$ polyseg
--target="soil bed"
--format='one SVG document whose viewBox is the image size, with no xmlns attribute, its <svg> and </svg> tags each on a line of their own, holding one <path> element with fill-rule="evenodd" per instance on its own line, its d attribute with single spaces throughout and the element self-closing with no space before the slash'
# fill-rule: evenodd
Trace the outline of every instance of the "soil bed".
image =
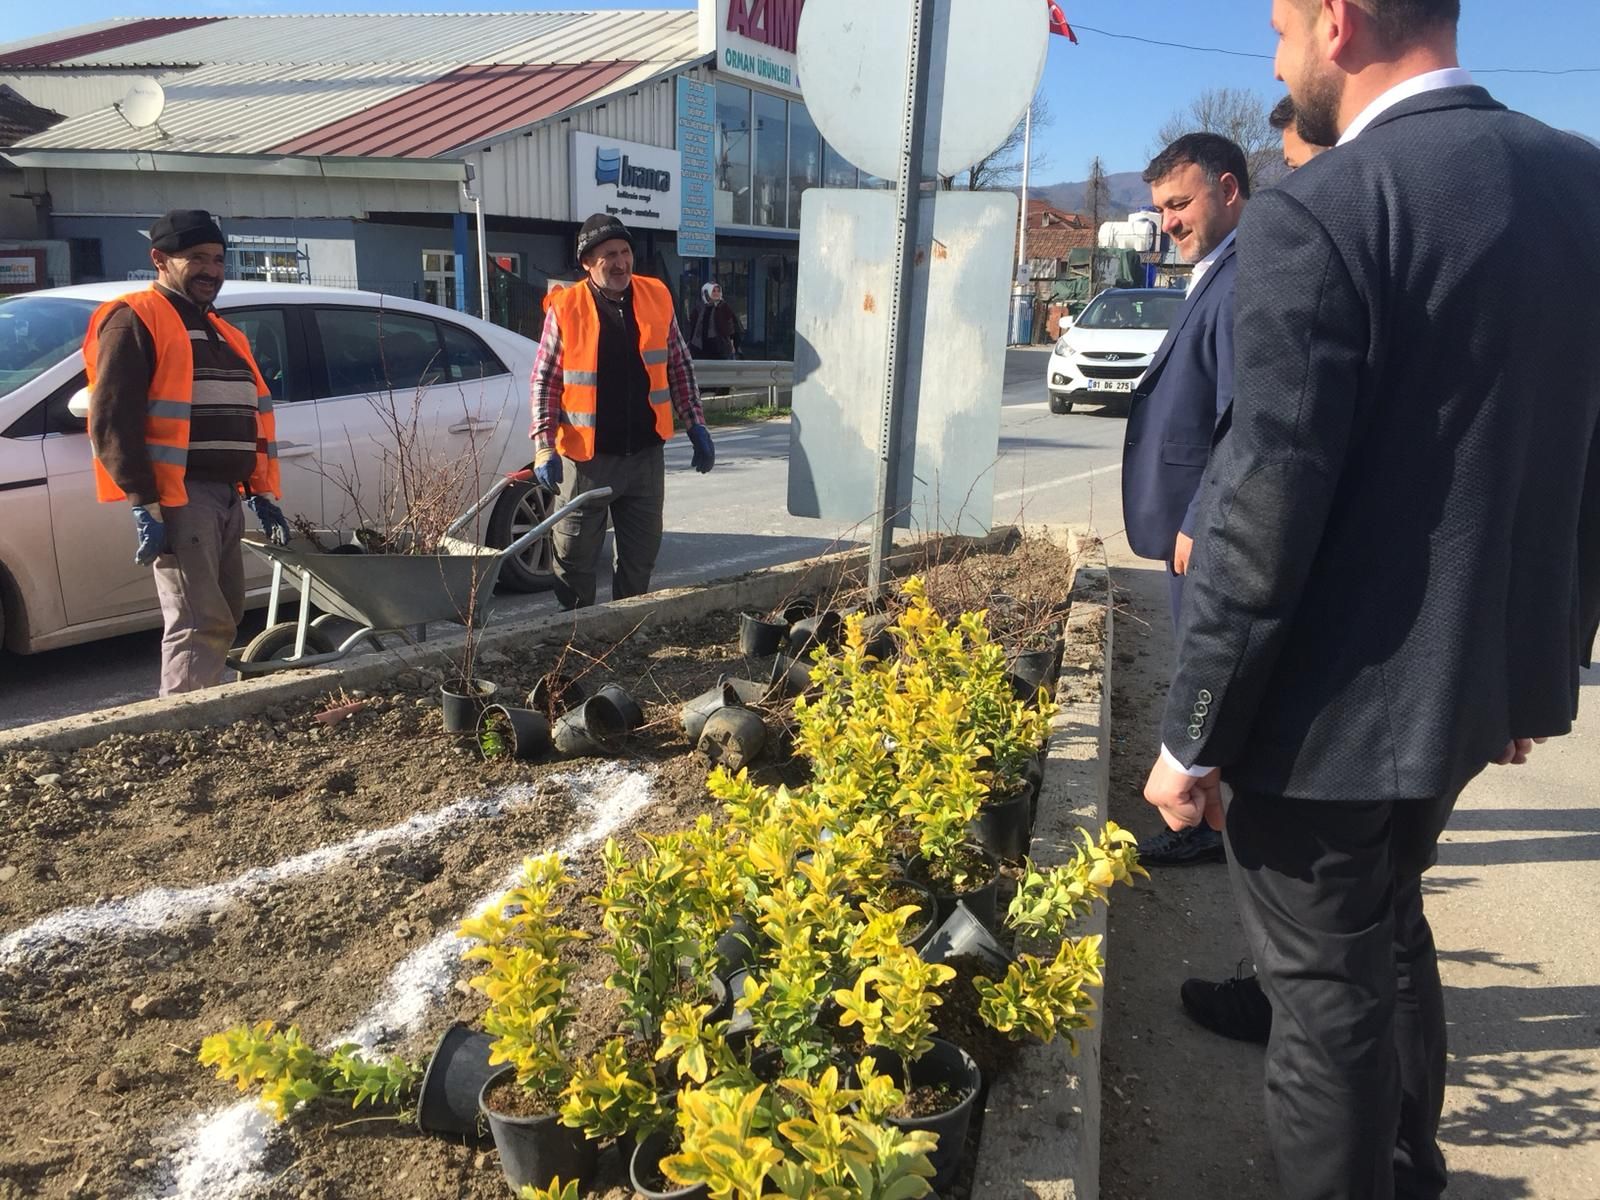
<svg viewBox="0 0 1600 1200">
<path fill-rule="evenodd" d="M 576 677 L 589 694 L 614 681 L 641 703 L 647 719 L 614 760 L 484 761 L 472 739 L 441 733 L 437 678 L 409 671 L 376 691 L 335 693 L 314 703 L 278 707 L 220 729 L 113 737 L 80 752 L 16 752 L 0 758 L 0 1085 L 7 1095 L 7 1134 L 0 1142 L 0 1199 L 150 1196 L 356 1200 L 412 1196 L 486 1200 L 507 1195 L 493 1151 L 419 1134 L 412 1124 L 324 1108 L 275 1127 L 193 1059 L 203 1036 L 243 1021 L 296 1022 L 315 1045 L 351 1035 L 383 1052 L 422 1057 L 451 1020 L 475 1022 L 483 1010 L 452 934 L 461 919 L 505 887 L 524 856 L 561 848 L 586 895 L 601 875 L 598 857 L 606 836 L 679 829 L 713 807 L 703 786 L 708 764 L 686 743 L 678 708 L 726 673 L 765 680 L 771 662 L 738 656 L 739 613 L 719 613 L 689 624 L 651 626 L 616 644 L 543 645 L 482 655 L 476 673 L 499 684 L 493 701 L 521 706 L 535 681 L 553 671 Z M 976 555 L 930 572 L 930 592 L 945 612 L 990 606 L 996 631 L 1014 638 L 1059 615 L 1072 566 L 1051 543 L 1024 541 L 1008 555 Z M 596 951 L 579 952 L 576 978 L 586 1050 L 614 1031 L 620 1009 L 603 983 L 613 965 Z M 956 1001 L 960 980 L 950 986 L 941 1022 L 989 1071 L 996 1060 Z M 591 1199 L 629 1197 L 625 1161 L 606 1151 Z M 769 762 L 755 773 L 764 783 L 803 783 L 804 765 Z M 581 902 L 566 910 L 570 922 L 597 932 L 598 913 Z M 345 705 L 350 711 L 324 722 L 318 714 Z M 842 608 L 860 595 L 822 598 Z"/>
</svg>

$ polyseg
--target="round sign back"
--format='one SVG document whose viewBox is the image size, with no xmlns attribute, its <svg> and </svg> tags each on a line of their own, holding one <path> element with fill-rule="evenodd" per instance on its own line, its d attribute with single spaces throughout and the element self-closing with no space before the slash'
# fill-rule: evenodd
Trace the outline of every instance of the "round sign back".
<svg viewBox="0 0 1600 1200">
<path fill-rule="evenodd" d="M 889 180 L 898 176 L 909 54 L 912 0 L 807 0 L 798 31 L 798 58 L 807 109 L 829 143 L 853 166 Z M 999 147 L 1023 118 L 1038 88 L 1048 47 L 1048 8 L 1038 0 L 949 0 L 948 55 L 938 133 L 938 171 L 950 176 L 976 163 Z"/>
</svg>

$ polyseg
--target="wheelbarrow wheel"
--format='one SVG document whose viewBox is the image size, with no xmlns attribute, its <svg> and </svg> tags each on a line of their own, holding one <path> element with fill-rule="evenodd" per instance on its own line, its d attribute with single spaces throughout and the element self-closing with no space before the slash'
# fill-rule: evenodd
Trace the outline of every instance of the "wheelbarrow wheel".
<svg viewBox="0 0 1600 1200">
<path fill-rule="evenodd" d="M 292 621 L 277 624 L 267 628 L 248 643 L 238 658 L 246 663 L 260 663 L 289 660 L 293 657 L 297 638 L 298 624 Z M 306 629 L 305 651 L 308 655 L 330 653 L 336 649 L 335 644 L 327 634 L 313 625 Z"/>
<path fill-rule="evenodd" d="M 530 483 L 514 483 L 507 488 L 492 511 L 486 530 L 486 543 L 493 548 L 502 549 L 547 518 L 555 503 L 555 497 L 540 486 Z M 523 593 L 547 590 L 554 585 L 552 540 L 548 535 L 536 541 L 520 554 L 505 560 L 499 573 L 499 584 L 504 590 Z"/>
</svg>

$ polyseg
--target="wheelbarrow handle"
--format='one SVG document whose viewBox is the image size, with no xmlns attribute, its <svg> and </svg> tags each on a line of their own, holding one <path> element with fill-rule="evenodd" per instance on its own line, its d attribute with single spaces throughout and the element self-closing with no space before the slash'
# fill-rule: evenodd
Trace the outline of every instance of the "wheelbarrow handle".
<svg viewBox="0 0 1600 1200">
<path fill-rule="evenodd" d="M 460 534 L 469 524 L 476 517 L 499 497 L 503 491 L 515 484 L 532 483 L 536 480 L 531 468 L 507 473 L 502 476 L 461 516 L 449 525 L 445 531 L 445 536 L 454 537 Z"/>
<path fill-rule="evenodd" d="M 582 493 L 553 511 L 542 521 L 512 542 L 501 552 L 503 557 L 509 557 L 520 553 L 551 530 L 555 524 L 567 515 L 590 504 L 608 501 L 614 494 L 610 487 L 602 487 Z"/>
</svg>

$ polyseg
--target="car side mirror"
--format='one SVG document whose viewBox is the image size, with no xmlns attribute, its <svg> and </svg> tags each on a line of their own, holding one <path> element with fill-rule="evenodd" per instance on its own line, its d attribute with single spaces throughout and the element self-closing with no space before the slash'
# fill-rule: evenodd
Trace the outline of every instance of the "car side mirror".
<svg viewBox="0 0 1600 1200">
<path fill-rule="evenodd" d="M 89 416 L 90 404 L 90 388 L 84 387 L 74 394 L 68 403 L 68 410 L 71 415 L 77 418 L 86 420 Z"/>
</svg>

